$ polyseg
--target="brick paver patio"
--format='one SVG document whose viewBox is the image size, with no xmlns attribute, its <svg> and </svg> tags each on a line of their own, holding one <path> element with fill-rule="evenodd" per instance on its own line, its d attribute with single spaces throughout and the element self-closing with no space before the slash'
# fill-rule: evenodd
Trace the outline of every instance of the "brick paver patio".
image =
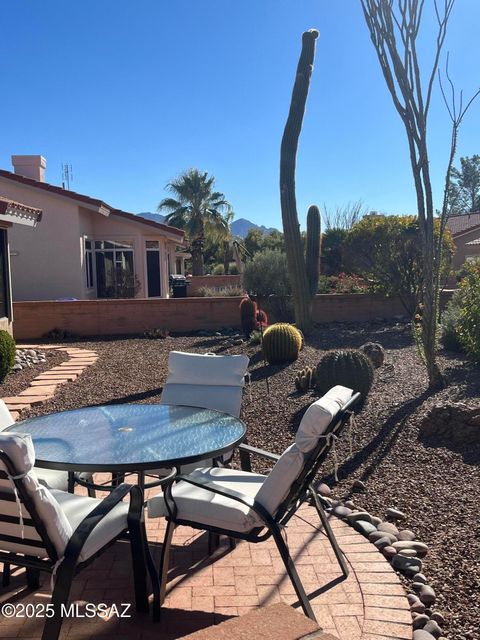
<svg viewBox="0 0 480 640">
<path fill-rule="evenodd" d="M 62 637 L 71 639 L 108 638 L 137 640 L 173 640 L 262 606 L 282 601 L 297 607 L 296 597 L 274 543 L 269 541 L 255 545 L 241 541 L 233 551 L 224 541 L 211 559 L 207 555 L 207 534 L 185 527 L 179 527 L 174 535 L 168 591 L 161 622 L 153 625 L 150 617 L 130 611 L 132 618 L 120 619 L 112 616 L 108 619 L 80 617 L 64 620 Z M 340 520 L 332 517 L 331 522 L 351 569 L 349 579 L 343 580 L 328 541 L 318 529 L 317 515 L 313 508 L 304 505 L 288 526 L 288 543 L 320 626 L 340 640 L 407 640 L 412 638 L 411 616 L 404 590 L 395 572 L 372 544 Z M 132 573 L 128 542 L 119 542 L 75 578 L 70 601 L 77 603 L 79 613 L 85 615 L 85 603 L 105 603 L 109 605 L 133 602 Z M 49 577 L 45 578 L 39 591 L 31 592 L 26 588 L 23 570 L 13 572 L 11 585 L 1 589 L 1 602 L 28 603 L 48 603 L 50 595 Z M 40 638 L 43 620 L 25 618 L 3 619 L 0 623 L 0 638 Z M 165 524 L 163 519 L 147 519 L 147 530 L 155 560 L 158 565 Z"/>
</svg>

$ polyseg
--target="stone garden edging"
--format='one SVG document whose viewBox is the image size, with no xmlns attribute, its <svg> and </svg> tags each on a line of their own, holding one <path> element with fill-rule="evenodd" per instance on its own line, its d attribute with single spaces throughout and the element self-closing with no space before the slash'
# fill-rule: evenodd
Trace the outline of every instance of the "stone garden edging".
<svg viewBox="0 0 480 640">
<path fill-rule="evenodd" d="M 329 512 L 349 525 L 369 540 L 373 545 L 390 563 L 395 570 L 412 580 L 411 591 L 407 596 L 412 616 L 413 640 L 446 640 L 442 628 L 446 621 L 442 613 L 432 610 L 436 600 L 435 592 L 422 572 L 423 566 L 422 559 L 428 554 L 428 545 L 417 540 L 415 534 L 407 529 L 400 529 L 400 523 L 407 518 L 402 512 L 394 508 L 387 508 L 385 521 L 372 515 L 366 511 L 356 508 L 352 501 L 331 500 L 331 488 L 322 483 L 317 490 L 330 505 Z M 362 482 L 357 480 L 352 487 L 352 491 L 363 491 L 365 487 Z"/>
<path fill-rule="evenodd" d="M 68 355 L 68 360 L 40 374 L 31 382 L 29 387 L 15 396 L 2 398 L 11 413 L 14 421 L 18 420 L 22 411 L 42 405 L 53 397 L 58 386 L 75 380 L 89 366 L 95 363 L 98 359 L 98 355 L 94 350 L 56 345 L 22 345 L 21 349 L 38 349 L 62 351 Z"/>
</svg>

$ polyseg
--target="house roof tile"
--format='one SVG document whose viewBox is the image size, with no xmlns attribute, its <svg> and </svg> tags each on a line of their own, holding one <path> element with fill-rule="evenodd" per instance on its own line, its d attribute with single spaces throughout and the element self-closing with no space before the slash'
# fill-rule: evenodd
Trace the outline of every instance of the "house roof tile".
<svg viewBox="0 0 480 640">
<path fill-rule="evenodd" d="M 33 214 L 37 216 L 38 220 L 40 220 L 42 215 L 42 210 L 38 208 L 33 207 L 12 200 L 3 196 L 0 196 L 0 214 L 5 214 L 7 208 L 11 208 Z"/>
<path fill-rule="evenodd" d="M 480 212 L 474 212 L 476 213 L 456 215 L 448 218 L 447 225 L 453 236 L 455 236 L 472 230 L 477 227 L 480 227 Z"/>
</svg>

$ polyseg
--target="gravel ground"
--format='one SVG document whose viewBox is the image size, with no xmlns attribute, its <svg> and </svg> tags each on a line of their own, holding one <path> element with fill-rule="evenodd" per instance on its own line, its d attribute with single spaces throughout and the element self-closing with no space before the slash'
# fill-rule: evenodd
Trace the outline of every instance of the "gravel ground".
<svg viewBox="0 0 480 640">
<path fill-rule="evenodd" d="M 325 349 L 343 347 L 357 347 L 369 340 L 380 342 L 387 352 L 384 366 L 377 371 L 375 383 L 367 403 L 357 418 L 354 439 L 353 456 L 349 459 L 348 437 L 338 445 L 339 460 L 346 460 L 339 469 L 340 482 L 333 488 L 338 497 L 350 496 L 350 488 L 354 478 L 366 482 L 367 492 L 353 496 L 356 505 L 383 517 L 387 507 L 397 507 L 407 515 L 405 525 L 431 547 L 424 564 L 424 571 L 437 592 L 437 609 L 447 615 L 447 636 L 458 640 L 479 638 L 480 620 L 480 447 L 450 447 L 448 443 L 432 440 L 425 442 L 418 439 L 418 423 L 430 406 L 446 400 L 478 399 L 480 392 L 480 371 L 460 358 L 442 354 L 440 359 L 449 384 L 443 391 L 432 393 L 427 390 L 427 379 L 412 342 L 408 325 L 332 324 L 319 327 L 309 339 L 297 362 L 289 366 L 265 366 L 256 347 L 237 346 L 230 349 L 230 353 L 247 353 L 251 358 L 252 387 L 244 395 L 243 416 L 248 428 L 248 443 L 280 453 L 290 443 L 305 409 L 316 398 L 312 393 L 298 394 L 294 387 L 295 373 L 306 365 L 315 365 Z M 30 415 L 110 402 L 158 402 L 165 379 L 169 350 L 207 351 L 224 352 L 223 339 L 216 337 L 170 337 L 164 340 L 132 339 L 71 343 L 96 350 L 101 358 L 73 383 L 60 387 L 54 399 Z M 326 468 L 323 477 L 333 485 L 332 468 Z"/>
<path fill-rule="evenodd" d="M 37 364 L 23 369 L 17 372 L 8 374 L 4 381 L 0 385 L 0 398 L 15 396 L 22 391 L 28 388 L 32 380 L 41 373 L 58 365 L 67 359 L 67 355 L 61 351 L 45 350 L 46 362 Z"/>
</svg>

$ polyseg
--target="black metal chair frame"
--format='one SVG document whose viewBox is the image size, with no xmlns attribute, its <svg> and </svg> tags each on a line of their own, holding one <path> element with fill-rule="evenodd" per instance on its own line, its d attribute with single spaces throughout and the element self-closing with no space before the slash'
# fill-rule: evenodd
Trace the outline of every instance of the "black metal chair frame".
<svg viewBox="0 0 480 640">
<path fill-rule="evenodd" d="M 24 523 L 35 528 L 42 541 L 31 540 L 0 534 L 0 546 L 1 540 L 46 549 L 49 557 L 46 559 L 9 552 L 0 552 L 0 559 L 9 574 L 11 564 L 26 568 L 28 585 L 33 588 L 38 588 L 40 570 L 55 575 L 56 578 L 51 600 L 54 611 L 52 617 L 46 618 L 41 640 L 56 640 L 60 633 L 62 622 L 62 607 L 66 604 L 75 575 L 93 561 L 118 540 L 126 537 L 130 540 L 135 590 L 136 611 L 140 613 L 148 613 L 149 607 L 147 585 L 147 570 L 149 575 L 154 596 L 153 611 L 154 621 L 158 621 L 160 616 L 160 593 L 158 577 L 148 546 L 143 515 L 143 493 L 137 485 L 121 484 L 89 513 L 74 531 L 66 547 L 62 562 L 58 565 L 59 557 L 32 500 L 20 480 L 13 480 L 20 500 L 30 515 L 30 519 L 24 519 Z M 127 520 L 127 528 L 84 562 L 78 562 L 83 546 L 94 529 L 111 510 L 123 500 L 130 493 L 130 502 Z M 17 472 L 10 458 L 4 451 L 0 450 L 0 459 L 7 469 L 12 478 Z M 16 524 L 20 524 L 19 517 L 0 514 L 0 521 Z M 3 500 L 15 502 L 15 494 L 0 491 L 0 496 Z M 0 478 L 8 478 L 7 474 L 1 470 Z"/>
<path fill-rule="evenodd" d="M 314 481 L 320 467 L 325 461 L 331 448 L 333 441 L 341 432 L 353 413 L 353 409 L 360 399 L 360 394 L 356 393 L 338 413 L 320 438 L 317 446 L 310 452 L 304 455 L 305 462 L 302 471 L 293 483 L 287 496 L 280 505 L 274 517 L 255 499 L 230 489 L 221 488 L 213 482 L 185 475 L 179 475 L 165 488 L 164 497 L 168 513 L 167 525 L 160 563 L 161 603 L 165 597 L 169 560 L 169 554 L 174 530 L 177 525 L 184 525 L 221 535 L 254 543 L 258 543 L 273 537 L 303 610 L 308 617 L 317 621 L 282 534 L 282 530 L 294 515 L 300 505 L 311 498 L 327 537 L 331 545 L 344 577 L 348 576 L 349 570 L 342 552 L 335 537 L 318 495 L 314 487 Z M 236 501 L 250 508 L 261 520 L 264 524 L 246 533 L 242 533 L 177 518 L 177 509 L 172 493 L 172 486 L 178 481 L 182 481 Z M 250 454 L 258 455 L 276 462 L 280 456 L 247 445 L 241 444 L 239 448 L 240 452 L 242 470 L 251 471 Z"/>
</svg>

